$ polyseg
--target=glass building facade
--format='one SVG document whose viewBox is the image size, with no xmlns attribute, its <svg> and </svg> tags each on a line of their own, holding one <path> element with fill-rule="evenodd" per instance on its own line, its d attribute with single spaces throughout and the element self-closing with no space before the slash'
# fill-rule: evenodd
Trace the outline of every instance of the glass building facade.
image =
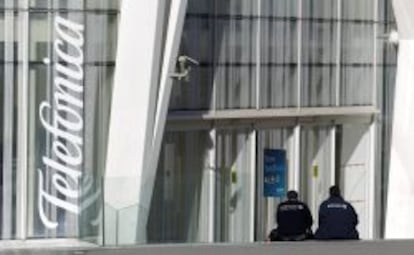
<svg viewBox="0 0 414 255">
<path fill-rule="evenodd" d="M 383 35 L 396 28 L 390 1 L 321 1 L 270 0 L 254 1 L 189 1 L 181 45 L 180 54 L 190 56 L 201 62 L 193 71 L 189 81 L 174 83 L 170 104 L 170 119 L 157 176 L 157 187 L 161 193 L 154 194 L 153 201 L 162 204 L 173 194 L 188 201 L 197 201 L 184 206 L 176 204 L 176 212 L 193 223 L 190 231 L 184 227 L 188 240 L 223 242 L 242 242 L 265 239 L 268 232 L 274 225 L 274 216 L 278 199 L 263 197 L 263 152 L 265 148 L 286 149 L 289 175 L 288 186 L 299 190 L 302 197 L 310 206 L 315 217 L 320 203 L 326 198 L 329 186 L 337 182 L 345 192 L 345 197 L 353 201 L 361 218 L 359 229 L 363 238 L 381 237 L 382 206 L 386 175 L 393 85 L 395 81 L 396 49 L 382 41 Z M 165 185 L 193 189 L 182 196 L 168 189 L 162 192 Z M 166 241 L 183 241 L 182 233 L 160 238 Z M 211 231 L 213 237 L 206 238 L 205 231 Z M 209 207 L 214 207 L 214 215 L 209 215 Z M 165 170 L 175 172 L 174 178 L 170 178 L 169 172 Z M 181 163 L 169 162 L 174 157 Z M 205 219 L 210 216 L 210 229 Z M 156 232 L 162 232 L 157 224 Z"/>
<path fill-rule="evenodd" d="M 198 61 L 199 65 L 192 68 L 188 79 L 174 81 L 169 102 L 167 121 L 153 187 L 148 219 L 146 223 L 146 243 L 245 242 L 263 241 L 275 223 L 274 215 L 280 199 L 263 196 L 265 148 L 286 151 L 287 173 L 287 188 L 298 189 L 301 199 L 309 203 L 316 224 L 319 203 L 326 198 L 329 186 L 335 183 L 340 185 L 346 198 L 355 206 L 360 217 L 359 230 L 363 239 L 381 238 L 383 234 L 386 187 L 390 150 L 393 97 L 396 67 L 396 48 L 386 43 L 383 36 L 396 28 L 390 0 L 189 0 L 178 55 L 186 55 Z M 60 238 L 77 239 L 101 245 L 116 245 L 122 243 L 106 236 L 120 217 L 132 219 L 138 217 L 132 213 L 118 214 L 105 203 L 104 192 L 106 157 L 117 52 L 118 24 L 122 17 L 121 0 L 0 0 L 0 82 L 0 105 L 1 154 L 0 203 L 1 239 L 49 239 Z M 119 196 L 133 191 L 119 189 Z"/>
<path fill-rule="evenodd" d="M 2 139 L 1 148 L 2 170 L 1 239 L 87 238 L 98 240 L 101 224 L 102 199 L 100 198 L 103 174 L 111 92 L 115 62 L 119 5 L 119 1 L 22 1 L 6 0 L 0 2 L 2 31 L 1 38 L 1 80 L 2 84 L 1 97 L 2 111 L 1 115 Z M 63 199 L 68 198 L 68 206 L 77 212 L 62 210 L 53 203 Z M 72 175 L 50 175 L 51 172 L 65 172 L 63 161 L 71 165 Z M 69 137 L 58 135 L 51 127 L 66 130 Z M 65 222 L 52 230 L 45 227 L 44 222 L 53 225 L 57 222 Z M 74 186 L 82 187 L 79 193 L 71 191 Z M 79 212 L 80 204 L 85 204 L 85 209 Z M 70 140 L 70 136 L 79 141 L 74 143 Z M 57 111 L 51 111 L 52 106 L 57 106 Z M 41 220 L 40 214 L 47 220 Z M 41 192 L 42 196 L 37 196 Z"/>
</svg>

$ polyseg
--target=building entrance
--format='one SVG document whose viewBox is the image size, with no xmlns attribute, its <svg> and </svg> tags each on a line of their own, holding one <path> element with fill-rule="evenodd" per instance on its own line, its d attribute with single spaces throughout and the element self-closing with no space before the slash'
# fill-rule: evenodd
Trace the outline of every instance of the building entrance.
<svg viewBox="0 0 414 255">
<path fill-rule="evenodd" d="M 353 204 L 359 216 L 360 221 L 358 228 L 361 238 L 371 238 L 373 226 L 373 206 L 374 198 L 372 194 L 373 180 L 371 147 L 371 124 L 367 122 L 352 121 L 345 124 L 307 125 L 301 125 L 299 135 L 295 134 L 292 128 L 282 128 L 274 130 L 259 131 L 257 161 L 257 185 L 256 240 L 265 240 L 268 233 L 275 225 L 275 217 L 277 206 L 280 202 L 281 198 L 263 197 L 263 157 L 262 153 L 264 148 L 283 149 L 287 151 L 287 189 L 294 189 L 299 191 L 300 199 L 308 204 L 314 219 L 314 231 L 318 225 L 318 213 L 321 202 L 328 198 L 328 191 L 330 186 L 336 184 L 340 186 L 344 198 Z"/>
</svg>

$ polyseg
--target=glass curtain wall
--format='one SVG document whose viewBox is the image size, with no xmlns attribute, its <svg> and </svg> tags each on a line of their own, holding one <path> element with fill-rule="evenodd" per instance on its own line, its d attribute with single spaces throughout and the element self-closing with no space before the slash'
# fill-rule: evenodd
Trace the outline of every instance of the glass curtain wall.
<svg viewBox="0 0 414 255">
<path fill-rule="evenodd" d="M 302 74 L 301 84 L 302 104 L 304 107 L 335 106 L 336 102 L 337 84 L 338 71 L 337 73 L 338 43 L 338 2 L 330 0 L 311 0 L 309 1 L 303 1 L 302 20 L 302 40 L 301 44 L 302 50 L 301 58 Z"/>
<path fill-rule="evenodd" d="M 378 73 L 376 41 L 379 32 L 376 28 L 382 24 L 378 17 L 378 12 L 384 11 L 384 7 L 375 8 L 377 0 L 353 0 L 349 1 L 329 0 L 308 0 L 299 5 L 297 0 L 264 0 L 260 1 L 218 0 L 212 1 L 190 0 L 181 47 L 181 54 L 188 55 L 200 61 L 200 66 L 193 69 L 192 78 L 185 82 L 176 82 L 171 102 L 170 110 L 190 110 L 262 108 L 311 107 L 349 106 L 373 105 L 375 101 L 375 80 L 374 75 Z"/>
<path fill-rule="evenodd" d="M 294 121 L 285 121 L 275 116 L 271 121 L 276 124 L 265 131 L 254 127 L 260 120 L 255 118 L 241 121 L 233 119 L 232 113 L 240 109 L 268 109 L 277 111 L 286 108 L 369 106 L 382 108 L 386 120 L 382 129 L 382 138 L 375 141 L 376 147 L 383 148 L 381 156 L 383 168 L 387 163 L 388 147 L 381 147 L 389 141 L 395 65 L 395 48 L 385 45 L 380 37 L 394 26 L 390 0 L 262 0 L 258 1 L 238 0 L 189 0 L 180 54 L 187 55 L 200 61 L 200 65 L 193 68 L 188 81 L 174 82 L 169 114 L 179 111 L 191 110 L 190 114 L 195 121 L 205 121 L 218 136 L 212 150 L 216 158 L 216 175 L 214 184 L 215 208 L 214 241 L 245 241 L 246 235 L 235 238 L 231 223 L 238 220 L 231 196 L 238 197 L 237 186 L 232 181 L 239 180 L 239 170 L 248 174 L 247 169 L 241 170 L 237 162 L 256 157 L 256 168 L 252 169 L 256 187 L 249 187 L 256 191 L 256 209 L 254 218 L 269 217 L 278 201 L 264 201 L 260 196 L 259 174 L 261 153 L 264 146 L 287 148 L 287 140 L 294 139 L 296 148 L 289 157 L 298 159 L 299 164 L 300 192 L 316 214 L 318 205 L 326 197 L 329 185 L 334 181 L 335 167 L 340 167 L 340 155 L 333 146 L 340 146 L 332 135 L 341 131 L 341 126 L 335 126 L 337 119 L 316 118 L 302 122 L 294 116 L 287 116 Z M 231 119 L 232 131 L 221 130 L 220 120 L 203 120 L 192 115 L 194 111 L 205 111 L 236 110 L 226 112 Z M 270 223 L 256 220 L 255 233 L 256 240 L 263 240 Z M 347 125 L 356 122 L 357 111 L 338 122 Z M 371 134 L 373 122 L 369 122 L 364 130 L 366 137 Z M 253 128 L 245 129 L 247 123 Z M 248 219 L 249 215 L 239 216 Z M 183 122 L 183 128 L 189 123 Z M 246 153 L 253 150 L 253 154 Z"/>
<path fill-rule="evenodd" d="M 0 80 L 2 84 L 0 91 L 0 127 L 2 131 L 0 149 L 0 213 L 1 239 L 30 238 L 79 238 L 98 243 L 102 241 L 101 181 L 105 159 L 112 81 L 115 63 L 119 0 L 4 0 L 0 2 Z M 309 0 L 305 1 L 293 0 L 189 0 L 180 54 L 188 55 L 201 63 L 191 71 L 189 80 L 174 82 L 170 110 L 196 110 L 279 109 L 293 107 L 380 106 L 384 114 L 382 130 L 381 158 L 383 170 L 387 168 L 392 114 L 393 88 L 396 65 L 396 48 L 383 43 L 379 37 L 396 27 L 389 0 Z M 255 128 L 255 120 L 249 120 L 248 128 L 244 122 L 233 121 L 231 129 L 223 129 L 219 122 L 212 121 L 206 130 L 166 132 L 148 224 L 148 242 L 249 241 L 254 240 L 255 220 L 263 215 L 253 215 L 267 206 L 267 218 L 276 205 L 275 201 L 258 202 L 255 198 L 260 187 L 256 181 L 262 149 L 268 147 L 287 148 L 295 127 L 302 127 L 299 139 L 301 168 L 303 194 L 310 194 L 315 185 L 311 183 L 316 159 L 319 175 L 331 166 L 330 129 L 320 123 L 308 128 L 297 123 L 262 131 Z M 325 190 L 328 184 L 324 182 L 318 186 Z M 22 90 L 28 95 L 27 99 L 21 96 Z M 386 184 L 386 170 L 382 178 Z M 293 158 L 299 155 L 287 154 Z"/>
<path fill-rule="evenodd" d="M 28 173 L 27 237 L 34 238 L 72 237 L 100 243 L 102 230 L 101 220 L 102 212 L 101 194 L 108 123 L 112 82 L 115 62 L 118 1 L 83 1 L 79 0 L 63 1 L 30 1 L 28 6 L 29 20 L 28 50 L 29 58 L 29 80 Z"/>
<path fill-rule="evenodd" d="M 292 107 L 298 104 L 297 90 L 298 70 L 298 0 L 286 1 L 280 1 L 267 0 L 261 2 L 259 19 L 260 25 L 260 82 L 260 107 L 267 108 L 271 108 Z"/>
<path fill-rule="evenodd" d="M 373 0 L 349 0 L 342 1 L 341 24 L 341 105 L 369 105 L 373 104 L 376 95 L 373 94 L 374 88 L 374 62 L 375 47 L 374 45 L 377 35 L 374 29 L 376 16 L 377 16 L 373 7 L 376 2 Z"/>
<path fill-rule="evenodd" d="M 16 216 L 17 182 L 16 178 L 17 172 L 17 134 L 15 131 L 17 127 L 16 121 L 17 115 L 17 88 L 20 81 L 18 78 L 21 73 L 21 63 L 19 60 L 21 56 L 19 49 L 20 44 L 18 30 L 19 22 L 18 15 L 12 9 L 19 7 L 15 1 L 8 0 L 0 1 L 0 61 L 1 65 L 0 70 L 0 110 L 0 126 L 1 130 L 0 147 L 0 167 L 1 171 L 0 176 L 0 235 L 1 239 L 12 239 L 16 238 Z"/>
</svg>

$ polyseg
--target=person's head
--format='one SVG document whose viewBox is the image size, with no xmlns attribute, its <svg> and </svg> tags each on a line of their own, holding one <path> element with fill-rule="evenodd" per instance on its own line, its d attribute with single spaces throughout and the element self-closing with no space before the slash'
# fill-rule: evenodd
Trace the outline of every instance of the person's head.
<svg viewBox="0 0 414 255">
<path fill-rule="evenodd" d="M 298 199 L 298 193 L 295 191 L 293 190 L 291 190 L 287 192 L 287 196 L 288 200 L 294 200 Z"/>
<path fill-rule="evenodd" d="M 339 187 L 336 185 L 332 185 L 334 186 L 331 186 L 329 190 L 330 196 L 337 197 L 341 196 Z"/>
</svg>

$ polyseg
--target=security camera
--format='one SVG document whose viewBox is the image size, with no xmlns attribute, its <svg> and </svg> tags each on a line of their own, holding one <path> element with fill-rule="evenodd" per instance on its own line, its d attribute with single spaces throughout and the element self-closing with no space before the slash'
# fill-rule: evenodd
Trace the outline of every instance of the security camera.
<svg viewBox="0 0 414 255">
<path fill-rule="evenodd" d="M 199 62 L 192 58 L 188 56 L 182 55 L 178 57 L 178 61 L 179 63 L 183 63 L 186 64 L 187 62 L 187 61 L 192 64 L 195 65 L 199 65 Z"/>
<path fill-rule="evenodd" d="M 170 74 L 170 77 L 174 78 L 178 80 L 183 80 L 183 79 L 188 82 L 189 80 L 189 75 L 191 70 L 191 66 L 194 65 L 199 65 L 199 62 L 196 60 L 190 57 L 183 55 L 182 55 L 178 57 L 177 62 L 177 72 Z"/>
</svg>

